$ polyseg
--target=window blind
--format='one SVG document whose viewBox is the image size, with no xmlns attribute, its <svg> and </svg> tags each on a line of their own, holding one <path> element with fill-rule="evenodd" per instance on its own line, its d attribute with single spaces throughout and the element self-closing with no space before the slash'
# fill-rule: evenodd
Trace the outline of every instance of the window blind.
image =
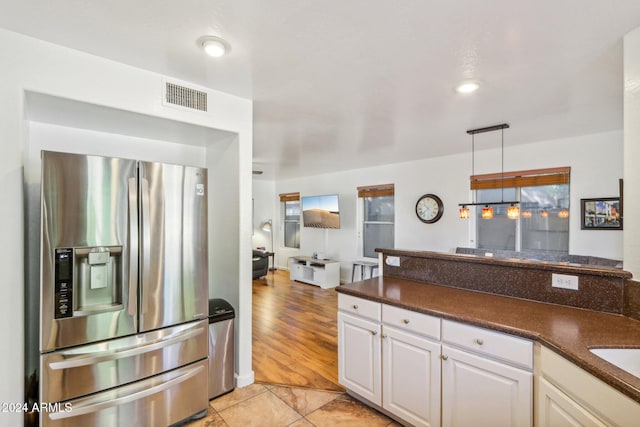
<svg viewBox="0 0 640 427">
<path fill-rule="evenodd" d="M 571 167 L 559 167 L 557 168 L 537 169 L 520 171 L 475 175 L 470 177 L 470 190 L 494 189 L 516 187 L 523 187 L 564 184 L 569 184 Z"/>
<path fill-rule="evenodd" d="M 383 184 L 381 185 L 365 186 L 357 187 L 358 195 L 359 198 L 367 197 L 371 197 L 394 196 L 394 184 Z"/>
<path fill-rule="evenodd" d="M 299 191 L 294 193 L 285 193 L 279 194 L 280 200 L 280 202 L 295 201 L 299 201 L 300 199 L 300 195 Z"/>
</svg>

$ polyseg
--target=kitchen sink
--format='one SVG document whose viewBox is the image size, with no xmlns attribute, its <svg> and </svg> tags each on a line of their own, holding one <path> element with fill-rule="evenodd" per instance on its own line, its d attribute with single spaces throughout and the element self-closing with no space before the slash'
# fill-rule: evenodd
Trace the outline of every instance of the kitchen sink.
<svg viewBox="0 0 640 427">
<path fill-rule="evenodd" d="M 640 378 L 640 348 L 594 348 L 589 350 L 590 352 L 612 364 L 637 377 Z"/>
</svg>

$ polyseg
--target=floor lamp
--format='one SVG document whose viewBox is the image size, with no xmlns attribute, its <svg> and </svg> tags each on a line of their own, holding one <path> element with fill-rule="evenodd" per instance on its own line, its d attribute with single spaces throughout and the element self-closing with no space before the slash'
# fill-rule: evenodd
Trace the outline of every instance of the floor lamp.
<svg viewBox="0 0 640 427">
<path fill-rule="evenodd" d="M 273 232 L 272 227 L 272 221 L 273 220 L 269 219 L 263 223 L 262 228 L 262 229 L 270 234 L 271 240 L 271 253 L 274 254 Z M 274 271 L 275 269 L 275 258 L 276 257 L 272 256 L 273 261 L 272 262 L 272 269 L 270 270 Z"/>
</svg>

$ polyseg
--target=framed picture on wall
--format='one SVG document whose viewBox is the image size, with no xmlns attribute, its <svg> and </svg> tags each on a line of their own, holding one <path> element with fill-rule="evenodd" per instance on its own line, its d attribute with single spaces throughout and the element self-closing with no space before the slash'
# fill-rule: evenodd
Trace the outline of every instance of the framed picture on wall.
<svg viewBox="0 0 640 427">
<path fill-rule="evenodd" d="M 619 197 L 613 197 L 609 198 L 603 198 L 581 199 L 581 230 L 622 230 L 621 202 Z"/>
</svg>

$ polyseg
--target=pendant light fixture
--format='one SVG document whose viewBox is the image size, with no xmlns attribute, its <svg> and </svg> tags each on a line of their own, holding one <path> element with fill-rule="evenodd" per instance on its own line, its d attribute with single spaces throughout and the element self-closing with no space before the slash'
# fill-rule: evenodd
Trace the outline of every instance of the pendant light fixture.
<svg viewBox="0 0 640 427">
<path fill-rule="evenodd" d="M 520 214 L 519 201 L 504 201 L 504 130 L 510 127 L 507 123 L 483 128 L 467 130 L 467 133 L 472 136 L 472 177 L 476 176 L 474 168 L 475 164 L 475 134 L 501 130 L 501 180 L 502 178 L 501 192 L 502 196 L 500 202 L 485 202 L 475 203 L 475 191 L 473 194 L 473 201 L 470 203 L 460 203 L 459 216 L 460 219 L 469 219 L 470 215 L 469 206 L 483 206 L 481 216 L 484 219 L 492 219 L 494 215 L 494 211 L 492 205 L 509 205 L 507 212 L 508 219 L 517 219 Z"/>
</svg>

